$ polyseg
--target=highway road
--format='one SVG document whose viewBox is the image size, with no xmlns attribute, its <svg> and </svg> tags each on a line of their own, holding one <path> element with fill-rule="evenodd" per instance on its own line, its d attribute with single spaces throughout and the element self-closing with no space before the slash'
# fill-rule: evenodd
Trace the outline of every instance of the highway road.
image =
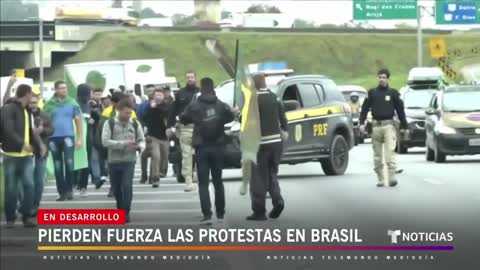
<svg viewBox="0 0 480 270">
<path fill-rule="evenodd" d="M 453 242 L 406 241 L 397 245 L 451 245 L 456 248 L 452 251 L 367 251 L 321 251 L 301 253 L 297 252 L 250 252 L 242 251 L 220 252 L 163 252 L 149 253 L 157 256 L 166 254 L 211 256 L 210 260 L 191 261 L 187 260 L 171 260 L 151 262 L 141 262 L 146 268 L 181 269 L 317 269 L 393 269 L 452 269 L 462 265 L 462 269 L 479 269 L 478 251 L 480 220 L 480 156 L 448 157 L 445 165 L 425 162 L 423 148 L 412 149 L 409 154 L 398 156 L 398 165 L 405 171 L 398 176 L 399 186 L 377 188 L 373 167 L 371 144 L 365 144 L 354 148 L 350 153 L 350 163 L 345 176 L 325 177 L 318 163 L 291 165 L 282 165 L 280 171 L 281 188 L 287 206 L 280 219 L 263 222 L 249 222 L 244 219 L 251 212 L 249 196 L 239 196 L 240 170 L 224 170 L 227 207 L 225 224 L 213 224 L 214 228 L 357 228 L 364 245 L 392 245 L 386 230 L 400 230 L 404 232 L 420 232 L 453 233 Z M 180 228 L 198 228 L 201 217 L 198 193 L 184 193 L 182 184 L 176 183 L 173 177 L 163 179 L 158 189 L 138 183 L 141 171 L 137 170 L 134 182 L 134 199 L 129 227 Z M 65 253 L 41 253 L 35 250 L 37 243 L 37 231 L 24 229 L 20 224 L 14 229 L 8 230 L 1 226 L 1 245 L 2 269 L 27 269 L 22 267 L 36 262 L 47 263 L 51 269 L 72 269 L 98 266 L 99 260 L 86 261 L 74 260 L 42 260 L 42 255 L 61 255 Z M 114 208 L 114 198 L 107 198 L 108 185 L 99 190 L 90 187 L 88 197 L 75 199 L 69 202 L 56 202 L 57 195 L 53 181 L 46 186 L 42 208 Z M 379 261 L 349 261 L 323 257 L 321 256 L 364 255 L 380 256 Z M 429 255 L 435 259 L 386 261 L 382 256 L 386 255 Z M 265 259 L 269 255 L 292 255 L 313 255 L 313 260 L 286 259 L 274 261 Z M 114 260 L 102 262 L 116 269 L 130 269 L 140 263 L 135 261 L 119 262 Z M 106 252 L 94 253 L 72 252 L 73 255 L 113 254 Z"/>
</svg>

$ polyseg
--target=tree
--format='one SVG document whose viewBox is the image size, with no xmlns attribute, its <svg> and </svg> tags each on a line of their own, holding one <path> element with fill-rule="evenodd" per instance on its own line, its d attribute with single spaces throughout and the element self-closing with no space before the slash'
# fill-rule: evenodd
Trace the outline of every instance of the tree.
<svg viewBox="0 0 480 270">
<path fill-rule="evenodd" d="M 16 21 L 26 19 L 38 19 L 39 13 L 38 5 L 33 3 L 24 3 L 20 1 L 0 1 L 0 17 L 1 21 Z"/>
<path fill-rule="evenodd" d="M 142 18 L 164 18 L 167 17 L 162 14 L 158 13 L 157 13 L 153 10 L 150 8 L 146 8 L 141 11 L 140 16 Z"/>
<path fill-rule="evenodd" d="M 123 6 L 122 0 L 113 0 L 112 8 L 122 8 Z"/>
<path fill-rule="evenodd" d="M 323 24 L 319 26 L 319 28 L 326 29 L 331 29 L 338 28 L 338 26 L 334 24 Z"/>
<path fill-rule="evenodd" d="M 280 9 L 278 7 L 269 5 L 254 4 L 247 9 L 246 13 L 282 13 Z"/>
<path fill-rule="evenodd" d="M 415 29 L 416 27 L 411 25 L 407 23 L 399 23 L 401 24 L 397 24 L 394 26 L 398 29 Z"/>
<path fill-rule="evenodd" d="M 313 28 L 315 27 L 315 23 L 311 21 L 307 21 L 302 19 L 295 19 L 294 24 L 294 28 Z"/>
<path fill-rule="evenodd" d="M 173 22 L 174 26 L 192 26 L 194 22 L 195 18 L 194 16 L 189 16 L 181 14 L 174 14 L 172 17 Z"/>
</svg>

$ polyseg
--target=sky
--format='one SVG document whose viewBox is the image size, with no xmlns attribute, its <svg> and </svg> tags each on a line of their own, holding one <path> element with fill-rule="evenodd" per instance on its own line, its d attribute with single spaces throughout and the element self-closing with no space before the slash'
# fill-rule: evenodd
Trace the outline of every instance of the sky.
<svg viewBox="0 0 480 270">
<path fill-rule="evenodd" d="M 341 24 L 346 23 L 352 20 L 353 0 L 317 0 L 303 1 L 279 0 L 275 1 L 271 0 L 261 1 L 235 0 L 221 0 L 221 9 L 233 12 L 244 12 L 247 8 L 253 4 L 267 4 L 277 6 L 282 12 L 294 17 L 314 22 L 316 24 Z M 142 0 L 142 6 L 152 8 L 155 12 L 170 16 L 177 13 L 189 15 L 194 14 L 194 1 L 190 0 L 179 0 L 175 1 L 169 0 Z M 61 1 L 57 0 L 43 0 L 45 4 L 45 8 L 52 11 L 56 6 L 67 5 L 72 5 L 91 8 L 90 7 L 100 8 L 111 6 L 112 0 L 83 0 L 71 1 L 65 0 Z M 465 25 L 436 26 L 435 21 L 433 16 L 424 11 L 424 16 L 422 20 L 422 24 L 425 28 L 456 29 L 460 30 L 475 27 L 480 27 L 480 25 Z M 416 27 L 416 20 L 405 20 L 401 21 L 395 20 L 371 20 L 367 23 L 379 28 L 394 28 L 397 23 L 406 23 Z M 431 14 L 433 12 L 434 0 L 418 0 L 419 5 L 424 6 Z M 132 1 L 125 1 L 124 6 L 130 6 Z M 39 0 L 30 0 L 31 3 Z"/>
</svg>

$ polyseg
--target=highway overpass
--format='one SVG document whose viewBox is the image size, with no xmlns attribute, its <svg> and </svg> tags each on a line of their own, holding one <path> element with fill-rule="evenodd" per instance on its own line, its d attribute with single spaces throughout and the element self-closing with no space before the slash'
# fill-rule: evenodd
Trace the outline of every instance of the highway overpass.
<svg viewBox="0 0 480 270">
<path fill-rule="evenodd" d="M 0 40 L 1 74 L 3 75 L 13 68 L 19 68 L 32 69 L 40 67 L 40 62 L 39 21 L 21 21 L 11 22 L 0 22 Z M 98 32 L 111 31 L 119 31 L 128 29 L 121 26 L 101 24 L 57 24 L 53 22 L 44 22 L 43 29 L 43 35 L 44 39 L 43 46 L 43 61 L 44 67 L 49 68 L 52 64 L 52 60 L 56 54 L 68 53 L 72 54 L 81 50 L 87 42 Z"/>
</svg>

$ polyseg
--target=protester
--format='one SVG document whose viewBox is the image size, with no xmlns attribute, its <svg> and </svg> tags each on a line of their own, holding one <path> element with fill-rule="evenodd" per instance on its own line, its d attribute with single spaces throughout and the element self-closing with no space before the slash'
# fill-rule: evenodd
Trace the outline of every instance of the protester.
<svg viewBox="0 0 480 270">
<path fill-rule="evenodd" d="M 77 188 L 80 192 L 80 197 L 87 197 L 87 191 L 88 179 L 90 172 L 91 161 L 89 157 L 91 152 L 91 146 L 90 141 L 88 138 L 92 135 L 88 135 L 93 131 L 89 127 L 89 125 L 85 125 L 86 129 L 83 131 L 87 133 L 87 138 L 86 145 L 88 165 L 90 165 L 85 168 L 79 169 L 74 171 L 75 182 Z M 80 107 L 80 110 L 84 120 L 87 124 L 91 119 L 91 110 L 90 106 L 91 92 L 92 90 L 90 86 L 86 84 L 80 84 L 77 88 L 77 101 Z M 98 177 L 95 181 L 101 181 Z"/>
<path fill-rule="evenodd" d="M 160 176 L 160 168 L 162 164 L 162 160 L 168 160 L 169 142 L 166 133 L 166 128 L 169 115 L 168 106 L 165 102 L 165 95 L 163 90 L 157 89 L 154 93 L 154 97 L 147 109 L 145 113 L 145 122 L 147 130 L 148 138 L 151 143 L 151 170 L 152 186 L 155 188 L 159 186 Z"/>
<path fill-rule="evenodd" d="M 110 172 L 110 177 L 118 209 L 125 209 L 127 217 L 126 221 L 130 223 L 130 212 L 133 193 L 133 180 L 136 160 L 137 158 L 136 151 L 143 151 L 145 147 L 145 140 L 142 128 L 138 121 L 132 118 L 133 104 L 127 99 L 122 99 L 117 106 L 118 112 L 116 117 L 105 122 L 102 133 L 102 142 L 104 146 L 108 148 L 108 160 Z"/>
<path fill-rule="evenodd" d="M 54 164 L 55 175 L 59 197 L 56 201 L 73 200 L 74 168 L 74 150 L 82 147 L 83 143 L 83 131 L 82 118 L 79 106 L 75 99 L 67 95 L 67 84 L 63 81 L 56 81 L 54 85 L 55 91 L 55 96 L 45 104 L 44 110 L 51 117 L 54 129 L 54 132 L 49 139 L 49 148 L 51 152 Z M 74 143 L 75 137 L 77 141 Z"/>
<path fill-rule="evenodd" d="M 34 128 L 33 130 L 35 134 L 39 136 L 44 147 L 48 152 L 48 139 L 54 132 L 52 124 L 50 118 L 47 113 L 43 112 L 38 106 L 39 100 L 40 100 L 39 96 L 33 95 L 30 101 L 29 109 L 33 117 Z M 32 216 L 36 216 L 36 213 L 40 205 L 41 200 L 44 189 L 44 185 L 46 176 L 47 154 L 42 155 L 38 148 L 34 153 L 35 158 L 34 163 L 34 172 L 33 179 L 34 185 L 33 208 Z"/>
<path fill-rule="evenodd" d="M 269 193 L 272 199 L 273 207 L 272 211 L 269 213 L 269 217 L 275 219 L 279 217 L 284 208 L 284 202 L 277 177 L 279 164 L 281 159 L 283 148 L 282 135 L 287 132 L 287 119 L 282 104 L 276 95 L 267 89 L 264 75 L 260 73 L 254 75 L 254 83 L 257 91 L 260 122 L 261 136 L 262 136 L 259 150 L 257 154 L 257 163 L 253 165 L 252 176 L 250 187 L 253 214 L 247 217 L 247 220 L 262 221 L 266 220 L 266 194 Z"/>
<path fill-rule="evenodd" d="M 217 219 L 223 222 L 225 211 L 225 195 L 222 177 L 225 135 L 224 130 L 224 125 L 234 120 L 234 114 L 231 110 L 228 105 L 222 102 L 215 96 L 213 79 L 208 78 L 201 79 L 201 96 L 190 104 L 180 116 L 181 123 L 185 125 L 194 124 L 192 141 L 195 150 L 199 190 L 201 207 L 203 215 L 202 224 L 211 224 L 212 215 L 210 198 L 209 193 L 209 178 L 211 172 L 212 180 L 215 190 L 215 202 Z"/>
<path fill-rule="evenodd" d="M 141 159 L 141 168 L 142 172 L 141 176 L 140 183 L 146 183 L 148 179 L 151 185 L 152 183 L 151 178 L 149 178 L 149 174 L 147 169 L 148 165 L 148 159 L 151 158 L 151 141 L 147 136 L 146 143 L 146 149 L 142 152 Z M 137 113 L 138 119 L 142 125 L 146 128 L 145 120 L 144 116 L 147 109 L 150 105 L 150 103 L 153 99 L 153 96 L 155 88 L 153 85 L 146 85 L 146 93 L 149 99 L 140 104 L 137 108 Z M 150 177 L 151 175 L 151 167 L 150 169 Z M 147 132 L 144 130 L 145 134 Z"/>
<path fill-rule="evenodd" d="M 106 160 L 108 159 L 107 154 L 108 152 L 102 144 L 102 137 L 103 127 L 104 123 L 110 119 L 114 119 L 118 113 L 117 104 L 123 99 L 128 99 L 126 95 L 120 92 L 114 92 L 112 95 L 112 104 L 104 109 L 102 113 L 101 119 L 99 124 L 102 128 L 98 130 L 97 135 L 96 133 L 96 138 L 98 149 L 102 149 L 101 152 L 101 157 Z M 111 185 L 109 190 L 108 197 L 114 197 L 113 190 L 113 185 Z M 136 111 L 132 111 L 131 116 L 132 119 L 137 119 L 135 112 Z M 111 183 L 111 177 L 110 180 Z"/>
<path fill-rule="evenodd" d="M 39 137 L 33 131 L 33 125 L 31 115 L 27 108 L 30 102 L 32 95 L 32 87 L 22 84 L 17 87 L 15 98 L 8 100 L 2 109 L 0 131 L 2 135 L 2 148 L 5 154 L 4 160 L 5 188 L 5 204 L 4 206 L 7 228 L 12 228 L 15 224 L 18 196 L 18 186 L 23 187 L 23 200 L 21 203 L 22 220 L 25 227 L 34 227 L 37 225 L 31 217 L 33 211 L 34 195 L 34 166 L 33 153 L 35 149 L 39 149 L 41 157 L 46 156 L 46 149 L 42 144 Z"/>
<path fill-rule="evenodd" d="M 90 118 L 88 121 L 88 130 L 87 143 L 89 146 L 89 162 L 90 172 L 92 179 L 92 183 L 95 184 L 98 190 L 107 180 L 107 167 L 106 160 L 102 158 L 95 142 L 95 138 L 98 129 L 101 129 L 100 122 L 101 115 L 103 111 L 103 106 L 101 101 L 104 90 L 102 88 L 98 88 L 93 91 L 92 99 L 89 101 L 90 113 Z"/>
</svg>

